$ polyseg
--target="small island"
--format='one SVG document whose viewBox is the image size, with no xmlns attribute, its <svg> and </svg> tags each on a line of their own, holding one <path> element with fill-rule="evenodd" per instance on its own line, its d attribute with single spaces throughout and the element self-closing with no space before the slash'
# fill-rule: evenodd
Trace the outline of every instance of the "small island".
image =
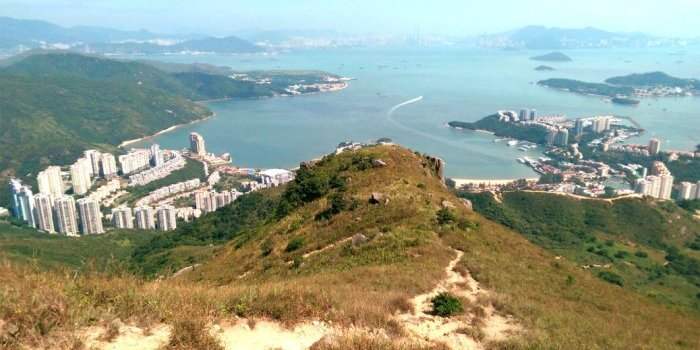
<svg viewBox="0 0 700 350">
<path fill-rule="evenodd" d="M 611 99 L 612 103 L 622 105 L 635 106 L 640 104 L 640 101 L 638 100 L 633 99 L 624 97 L 616 97 Z"/>
<path fill-rule="evenodd" d="M 570 57 L 560 52 L 552 52 L 547 54 L 539 56 L 535 56 L 530 58 L 532 60 L 538 61 L 557 62 L 569 62 L 573 61 Z"/>
<path fill-rule="evenodd" d="M 550 66 L 544 65 L 540 65 L 533 70 L 538 71 L 555 71 L 555 68 L 554 68 Z"/>
<path fill-rule="evenodd" d="M 638 104 L 640 102 L 630 97 L 656 97 L 679 96 L 691 96 L 700 95 L 700 81 L 696 79 L 686 79 L 674 77 L 662 72 L 650 72 L 652 73 L 634 74 L 609 78 L 603 83 L 594 83 L 568 79 L 550 79 L 539 81 L 538 85 L 575 93 L 612 98 L 614 103 L 632 105 Z"/>
</svg>

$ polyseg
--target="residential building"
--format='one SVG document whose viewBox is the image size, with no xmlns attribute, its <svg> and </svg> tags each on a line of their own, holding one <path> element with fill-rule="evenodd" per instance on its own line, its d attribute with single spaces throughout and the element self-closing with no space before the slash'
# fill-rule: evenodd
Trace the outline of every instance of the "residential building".
<svg viewBox="0 0 700 350">
<path fill-rule="evenodd" d="M 162 206 L 157 209 L 157 215 L 158 229 L 162 231 L 168 231 L 175 230 L 177 226 L 177 210 L 173 206 L 165 205 L 167 206 Z"/>
<path fill-rule="evenodd" d="M 520 121 L 524 121 L 528 120 L 530 112 L 528 109 L 521 109 L 519 113 L 518 118 Z"/>
<path fill-rule="evenodd" d="M 678 199 L 681 200 L 693 200 L 698 199 L 698 188 L 696 184 L 688 182 L 681 182 L 680 185 Z"/>
<path fill-rule="evenodd" d="M 603 116 L 605 117 L 598 117 L 593 120 L 592 128 L 595 133 L 602 133 L 611 128 L 612 121 L 612 117 Z"/>
<path fill-rule="evenodd" d="M 673 188 L 674 177 L 669 174 L 665 174 L 660 176 L 660 186 L 659 199 L 667 200 L 671 199 L 672 192 Z"/>
<path fill-rule="evenodd" d="M 100 211 L 100 206 L 98 202 L 90 198 L 81 198 L 77 202 L 81 225 L 81 230 L 84 235 L 95 234 L 100 234 L 105 233 L 102 222 L 102 215 Z"/>
<path fill-rule="evenodd" d="M 205 139 L 199 134 L 194 132 L 190 134 L 190 148 L 191 152 L 195 155 L 203 156 L 206 155 Z"/>
<path fill-rule="evenodd" d="M 579 137 L 583 134 L 584 130 L 585 124 L 583 119 L 579 118 L 580 119 L 576 119 L 575 123 L 574 132 L 575 137 Z"/>
<path fill-rule="evenodd" d="M 657 138 L 653 138 L 649 141 L 648 150 L 650 155 L 655 155 L 659 153 L 660 151 L 661 144 L 660 140 L 656 139 Z"/>
<path fill-rule="evenodd" d="M 145 206 L 135 208 L 134 213 L 135 220 L 136 224 L 136 228 L 143 230 L 150 230 L 155 229 L 155 225 L 154 212 L 153 207 Z"/>
<path fill-rule="evenodd" d="M 530 110 L 529 120 L 531 121 L 535 121 L 537 116 L 537 111 L 535 109 L 531 109 L 533 110 Z"/>
<path fill-rule="evenodd" d="M 264 185 L 276 187 L 292 181 L 295 177 L 294 173 L 288 170 L 282 169 L 268 169 L 260 172 L 259 174 L 261 181 Z"/>
<path fill-rule="evenodd" d="M 200 210 L 204 213 L 210 213 L 215 211 L 218 209 L 216 197 L 216 192 L 208 192 L 203 191 L 195 193 L 195 208 Z"/>
<path fill-rule="evenodd" d="M 33 193 L 30 187 L 23 185 L 19 179 L 10 179 L 9 186 L 11 197 L 11 208 L 13 217 L 28 224 L 33 227 L 36 227 L 35 206 L 35 202 Z"/>
<path fill-rule="evenodd" d="M 52 195 L 55 198 L 63 195 L 65 191 L 64 189 L 60 166 L 51 166 L 46 169 L 37 175 L 37 181 L 40 194 L 41 193 Z"/>
<path fill-rule="evenodd" d="M 133 150 L 125 155 L 118 156 L 119 161 L 123 174 L 126 175 L 130 174 L 142 169 L 147 168 L 150 164 L 150 151 L 143 149 L 141 150 Z"/>
<path fill-rule="evenodd" d="M 101 167 L 101 171 L 100 173 L 104 178 L 109 179 L 117 176 L 118 171 L 115 156 L 109 153 L 105 153 L 101 155 L 101 159 L 100 163 Z"/>
<path fill-rule="evenodd" d="M 85 158 L 80 158 L 70 167 L 70 171 L 71 181 L 73 188 L 73 192 L 78 195 L 82 195 L 86 194 L 89 190 L 91 186 L 91 179 L 92 165 L 89 159 Z"/>
<path fill-rule="evenodd" d="M 150 148 L 150 164 L 154 167 L 159 167 L 163 165 L 164 163 L 164 157 L 159 145 L 157 144 L 153 144 Z"/>
<path fill-rule="evenodd" d="M 37 194 L 34 198 L 36 213 L 37 228 L 42 231 L 50 233 L 56 233 L 54 222 L 53 207 L 53 201 L 50 195 L 44 194 Z"/>
<path fill-rule="evenodd" d="M 569 134 L 567 129 L 562 129 L 558 131 L 557 132 L 555 142 L 556 145 L 561 146 L 567 146 L 568 142 Z"/>
<path fill-rule="evenodd" d="M 90 173 L 92 177 L 93 176 L 96 177 L 100 175 L 100 165 L 102 156 L 101 152 L 100 152 L 96 150 L 88 150 L 84 152 L 84 157 L 88 159 L 90 159 L 89 160 L 91 164 L 91 169 Z"/>
<path fill-rule="evenodd" d="M 78 228 L 76 208 L 76 204 L 74 199 L 72 196 L 62 195 L 54 199 L 54 210 L 55 218 L 58 230 L 59 233 L 69 236 L 78 236 Z"/>
<path fill-rule="evenodd" d="M 121 207 L 112 209 L 112 221 L 114 226 L 119 229 L 134 229 L 134 221 L 132 213 L 132 209 L 128 207 Z"/>
</svg>

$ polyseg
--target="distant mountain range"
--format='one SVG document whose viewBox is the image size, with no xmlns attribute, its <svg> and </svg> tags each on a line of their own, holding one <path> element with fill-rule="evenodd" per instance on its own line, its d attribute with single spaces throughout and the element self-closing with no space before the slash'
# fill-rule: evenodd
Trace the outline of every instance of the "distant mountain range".
<svg viewBox="0 0 700 350">
<path fill-rule="evenodd" d="M 195 34 L 185 35 L 157 34 L 145 30 L 135 31 L 125 31 L 107 28 L 82 26 L 74 27 L 64 27 L 45 21 L 17 19 L 6 17 L 0 17 L 0 50 L 15 51 L 40 48 L 49 49 L 70 49 L 92 53 L 122 53 L 131 54 L 135 53 L 148 54 L 184 52 L 251 53 L 263 50 L 247 41 L 234 36 L 222 38 L 209 37 Z"/>
<path fill-rule="evenodd" d="M 552 28 L 541 26 L 528 26 L 523 28 L 504 33 L 483 35 L 477 38 L 476 43 L 478 47 L 513 49 L 540 49 L 544 50 L 559 49 L 600 48 L 629 47 L 648 47 L 669 45 L 679 43 L 676 39 L 657 38 L 643 33 L 623 33 L 611 32 L 591 27 L 578 29 L 558 28 Z"/>
</svg>

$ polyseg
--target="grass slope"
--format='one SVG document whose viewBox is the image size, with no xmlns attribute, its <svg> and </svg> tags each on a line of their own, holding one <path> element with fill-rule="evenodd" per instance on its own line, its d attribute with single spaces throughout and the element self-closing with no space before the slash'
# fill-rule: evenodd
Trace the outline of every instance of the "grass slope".
<svg viewBox="0 0 700 350">
<path fill-rule="evenodd" d="M 151 249 L 134 255 L 149 258 L 162 255 L 166 261 L 175 250 L 192 246 L 213 249 L 211 257 L 198 261 L 203 264 L 179 279 L 144 280 L 129 274 L 116 277 L 85 273 L 67 280 L 63 275 L 26 269 L 12 264 L 0 265 L 0 273 L 6 281 L 0 288 L 0 319 L 18 324 L 22 330 L 19 339 L 30 344 L 59 340 L 64 331 L 114 317 L 150 322 L 158 321 L 177 325 L 184 321 L 203 323 L 236 317 L 264 317 L 290 324 L 309 319 L 333 320 L 335 325 L 381 328 L 394 338 L 406 333 L 391 315 L 409 310 L 407 299 L 433 288 L 457 248 L 466 252 L 458 265 L 469 270 L 482 286 L 494 292 L 489 296 L 499 311 L 513 315 L 526 330 L 520 337 L 485 346 L 495 349 L 614 349 L 647 348 L 652 349 L 699 348 L 698 316 L 670 309 L 633 292 L 598 279 L 568 259 L 556 259 L 553 254 L 531 243 L 521 235 L 466 209 L 437 179 L 427 159 L 402 148 L 383 146 L 326 158 L 313 166 L 303 167 L 296 181 L 286 187 L 242 197 L 236 203 L 174 233 L 157 236 L 139 249 Z M 346 348 L 358 348 L 379 342 L 347 339 Z M 356 244 L 345 240 L 361 232 L 367 240 Z M 367 201 L 374 191 L 384 196 L 376 205 Z M 450 201 L 456 208 L 441 212 L 443 201 Z M 387 166 L 373 166 L 373 159 L 382 159 Z M 258 222 L 248 222 L 244 215 L 258 216 Z M 392 345 L 383 343 L 378 349 L 393 349 Z M 173 265 L 163 264 L 163 272 Z"/>
<path fill-rule="evenodd" d="M 591 200 L 578 200 L 563 196 L 540 193 L 515 192 L 503 194 L 502 203 L 495 202 L 490 194 L 464 195 L 474 201 L 476 211 L 519 232 L 532 242 L 581 265 L 591 266 L 591 274 L 649 297 L 659 303 L 700 313 L 700 265 L 698 252 L 689 248 L 700 236 L 700 224 L 686 212 L 671 203 L 658 203 L 635 199 L 619 200 L 613 204 Z"/>
</svg>

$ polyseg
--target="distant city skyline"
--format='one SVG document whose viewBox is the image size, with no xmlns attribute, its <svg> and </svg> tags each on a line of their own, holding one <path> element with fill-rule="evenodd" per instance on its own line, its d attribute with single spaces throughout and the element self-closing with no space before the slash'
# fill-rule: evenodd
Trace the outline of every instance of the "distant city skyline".
<svg viewBox="0 0 700 350">
<path fill-rule="evenodd" d="M 195 3 L 181 0 L 153 0 L 146 2 L 134 0 L 34 0 L 30 1 L 0 0 L 0 16 L 44 20 L 65 26 L 100 26 L 131 30 L 143 29 L 166 34 L 198 33 L 221 36 L 238 34 L 248 31 L 330 30 L 351 34 L 379 33 L 393 35 L 411 35 L 418 32 L 455 36 L 470 36 L 487 33 L 498 33 L 529 25 L 541 25 L 554 27 L 577 28 L 591 26 L 611 31 L 641 32 L 662 36 L 697 37 L 696 20 L 700 14 L 700 0 L 666 0 L 661 6 L 657 0 L 617 1 L 591 0 L 584 2 L 566 2 L 554 0 L 525 1 L 501 0 L 470 2 L 447 0 L 433 2 L 419 1 L 376 1 L 366 0 L 344 1 L 302 0 L 292 2 L 279 0 L 265 0 L 252 3 L 241 0 L 203 0 Z"/>
</svg>

